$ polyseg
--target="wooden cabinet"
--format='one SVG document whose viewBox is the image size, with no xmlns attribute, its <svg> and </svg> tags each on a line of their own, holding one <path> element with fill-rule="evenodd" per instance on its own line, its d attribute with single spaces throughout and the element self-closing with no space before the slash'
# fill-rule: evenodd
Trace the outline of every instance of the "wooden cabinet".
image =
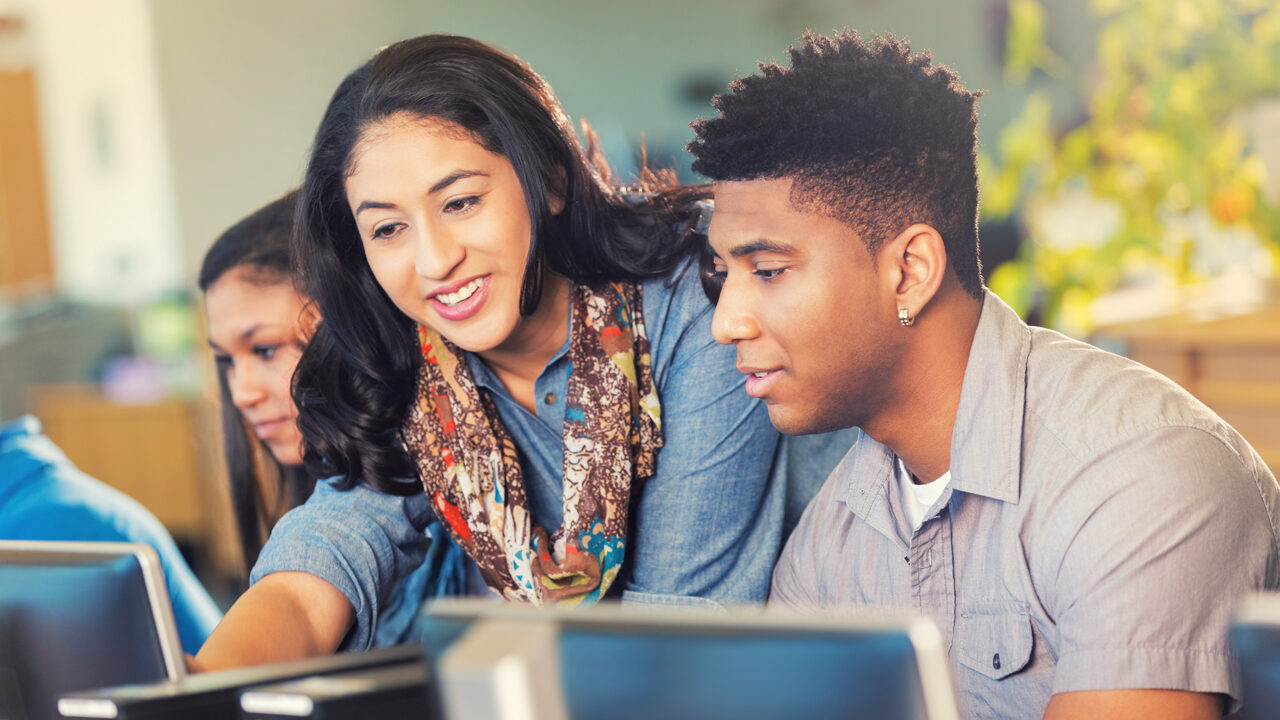
<svg viewBox="0 0 1280 720">
<path fill-rule="evenodd" d="M 1207 319 L 1178 315 L 1108 327 L 1098 332 L 1100 338 L 1120 340 L 1126 347 L 1128 356 L 1160 372 L 1187 389 L 1234 427 L 1250 442 L 1276 474 L 1280 476 L 1280 288 L 1272 286 L 1266 301 L 1248 313 L 1227 317 Z"/>
<path fill-rule="evenodd" d="M 20 296 L 34 292 L 48 291 L 52 288 L 53 278 L 49 220 L 36 110 L 35 77 L 30 69 L 13 70 L 0 67 L 0 145 L 0 297 L 7 295 Z"/>
<path fill-rule="evenodd" d="M 203 493 L 204 481 L 196 448 L 195 408 L 191 402 L 178 398 L 142 404 L 117 404 L 90 386 L 70 385 L 47 385 L 34 388 L 31 397 L 33 413 L 41 420 L 45 432 L 82 471 L 120 490 L 145 506 L 175 535 L 196 539 L 207 533 Z"/>
</svg>

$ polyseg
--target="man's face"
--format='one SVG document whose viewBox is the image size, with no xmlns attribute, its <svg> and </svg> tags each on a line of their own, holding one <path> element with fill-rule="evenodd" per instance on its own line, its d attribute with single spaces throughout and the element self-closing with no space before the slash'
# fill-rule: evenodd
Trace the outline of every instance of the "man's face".
<svg viewBox="0 0 1280 720">
<path fill-rule="evenodd" d="M 895 359 L 900 355 L 903 329 L 897 321 L 893 290 L 897 282 L 888 262 L 881 273 L 861 238 L 847 225 L 831 217 L 797 210 L 790 203 L 791 178 L 716 183 L 715 210 L 709 233 L 716 271 L 724 282 L 712 325 L 716 341 L 737 346 L 738 369 L 748 375 L 746 391 L 766 402 L 772 423 L 785 434 L 807 434 L 862 424 L 879 414 L 889 395 Z"/>
</svg>

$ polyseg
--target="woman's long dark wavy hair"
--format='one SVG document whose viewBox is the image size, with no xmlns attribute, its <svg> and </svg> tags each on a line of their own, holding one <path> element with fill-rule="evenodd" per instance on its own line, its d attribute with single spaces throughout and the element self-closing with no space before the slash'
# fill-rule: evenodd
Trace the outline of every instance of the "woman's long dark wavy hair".
<svg viewBox="0 0 1280 720">
<path fill-rule="evenodd" d="M 644 198 L 638 202 L 612 186 L 607 167 L 592 149 L 585 153 L 550 87 L 523 61 L 473 39 L 439 34 L 404 40 L 382 50 L 340 83 L 318 128 L 302 187 L 295 232 L 297 254 L 307 294 L 314 300 L 323 319 L 300 360 L 294 386 L 308 469 L 321 476 L 342 475 L 338 487 L 349 487 L 359 478 L 376 489 L 402 495 L 422 491 L 413 484 L 398 481 L 416 475 L 397 435 L 414 392 L 414 377 L 420 360 L 412 321 L 396 308 L 372 275 L 344 190 L 362 131 L 398 114 L 448 122 L 465 129 L 478 144 L 510 161 L 520 182 L 530 214 L 532 233 L 520 301 L 521 314 L 531 315 L 540 303 L 544 273 L 549 270 L 578 281 L 646 278 L 673 272 L 684 258 L 704 248 L 703 238 L 692 231 L 698 216 L 696 201 L 709 195 L 708 187 L 676 187 L 668 178 L 645 172 L 638 182 Z M 554 195 L 564 201 L 564 210 L 553 215 L 549 200 Z"/>
<path fill-rule="evenodd" d="M 312 492 L 315 480 L 303 466 L 283 466 L 260 441 L 253 439 L 242 415 L 233 403 L 225 368 L 218 370 L 221 421 L 232 508 L 247 573 L 255 563 L 270 529 L 283 512 L 304 502 Z M 258 210 L 221 234 L 206 253 L 198 277 L 198 285 L 203 293 L 234 268 L 246 268 L 265 285 L 288 284 L 296 288 L 297 269 L 291 244 L 292 223 L 296 210 L 298 193 L 293 191 Z M 268 503 L 265 492 L 269 482 L 275 482 L 274 503 Z"/>
</svg>

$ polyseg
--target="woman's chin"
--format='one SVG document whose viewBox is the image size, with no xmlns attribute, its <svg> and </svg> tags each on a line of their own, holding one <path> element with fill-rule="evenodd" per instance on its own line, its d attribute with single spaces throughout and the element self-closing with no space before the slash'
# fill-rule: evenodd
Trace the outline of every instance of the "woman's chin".
<svg viewBox="0 0 1280 720">
<path fill-rule="evenodd" d="M 303 452 L 300 440 L 297 444 L 291 444 L 267 443 L 268 450 L 276 461 L 282 466 L 287 467 L 299 466 L 303 464 Z"/>
</svg>

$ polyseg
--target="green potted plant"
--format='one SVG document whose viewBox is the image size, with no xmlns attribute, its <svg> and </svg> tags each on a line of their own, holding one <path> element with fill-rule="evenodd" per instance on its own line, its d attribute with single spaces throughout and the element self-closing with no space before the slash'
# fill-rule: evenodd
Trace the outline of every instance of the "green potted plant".
<svg viewBox="0 0 1280 720">
<path fill-rule="evenodd" d="M 1280 189 L 1280 177 L 1269 180 L 1256 135 L 1248 127 L 1266 124 L 1258 109 L 1280 97 L 1280 4 L 1270 0 L 1092 0 L 1087 7 L 1099 23 L 1094 56 L 1087 70 L 1078 73 L 1045 43 L 1046 14 L 1038 0 L 1009 0 L 1005 74 L 1014 85 L 1041 71 L 1077 94 L 1086 115 L 1072 128 L 1054 127 L 1051 96 L 1043 91 L 1032 92 L 1018 116 L 1000 133 L 996 149 L 979 157 L 984 219 L 1015 216 L 1024 236 L 1017 257 L 993 269 L 989 286 L 1025 316 L 1033 311 L 1041 323 L 1078 335 L 1088 333 L 1099 319 L 1102 299 L 1139 288 L 1144 293 L 1118 305 L 1157 306 L 1175 297 L 1214 292 L 1216 280 L 1269 277 L 1280 267 L 1280 202 L 1267 188 Z M 1280 114 L 1265 131 L 1280 138 Z"/>
</svg>

